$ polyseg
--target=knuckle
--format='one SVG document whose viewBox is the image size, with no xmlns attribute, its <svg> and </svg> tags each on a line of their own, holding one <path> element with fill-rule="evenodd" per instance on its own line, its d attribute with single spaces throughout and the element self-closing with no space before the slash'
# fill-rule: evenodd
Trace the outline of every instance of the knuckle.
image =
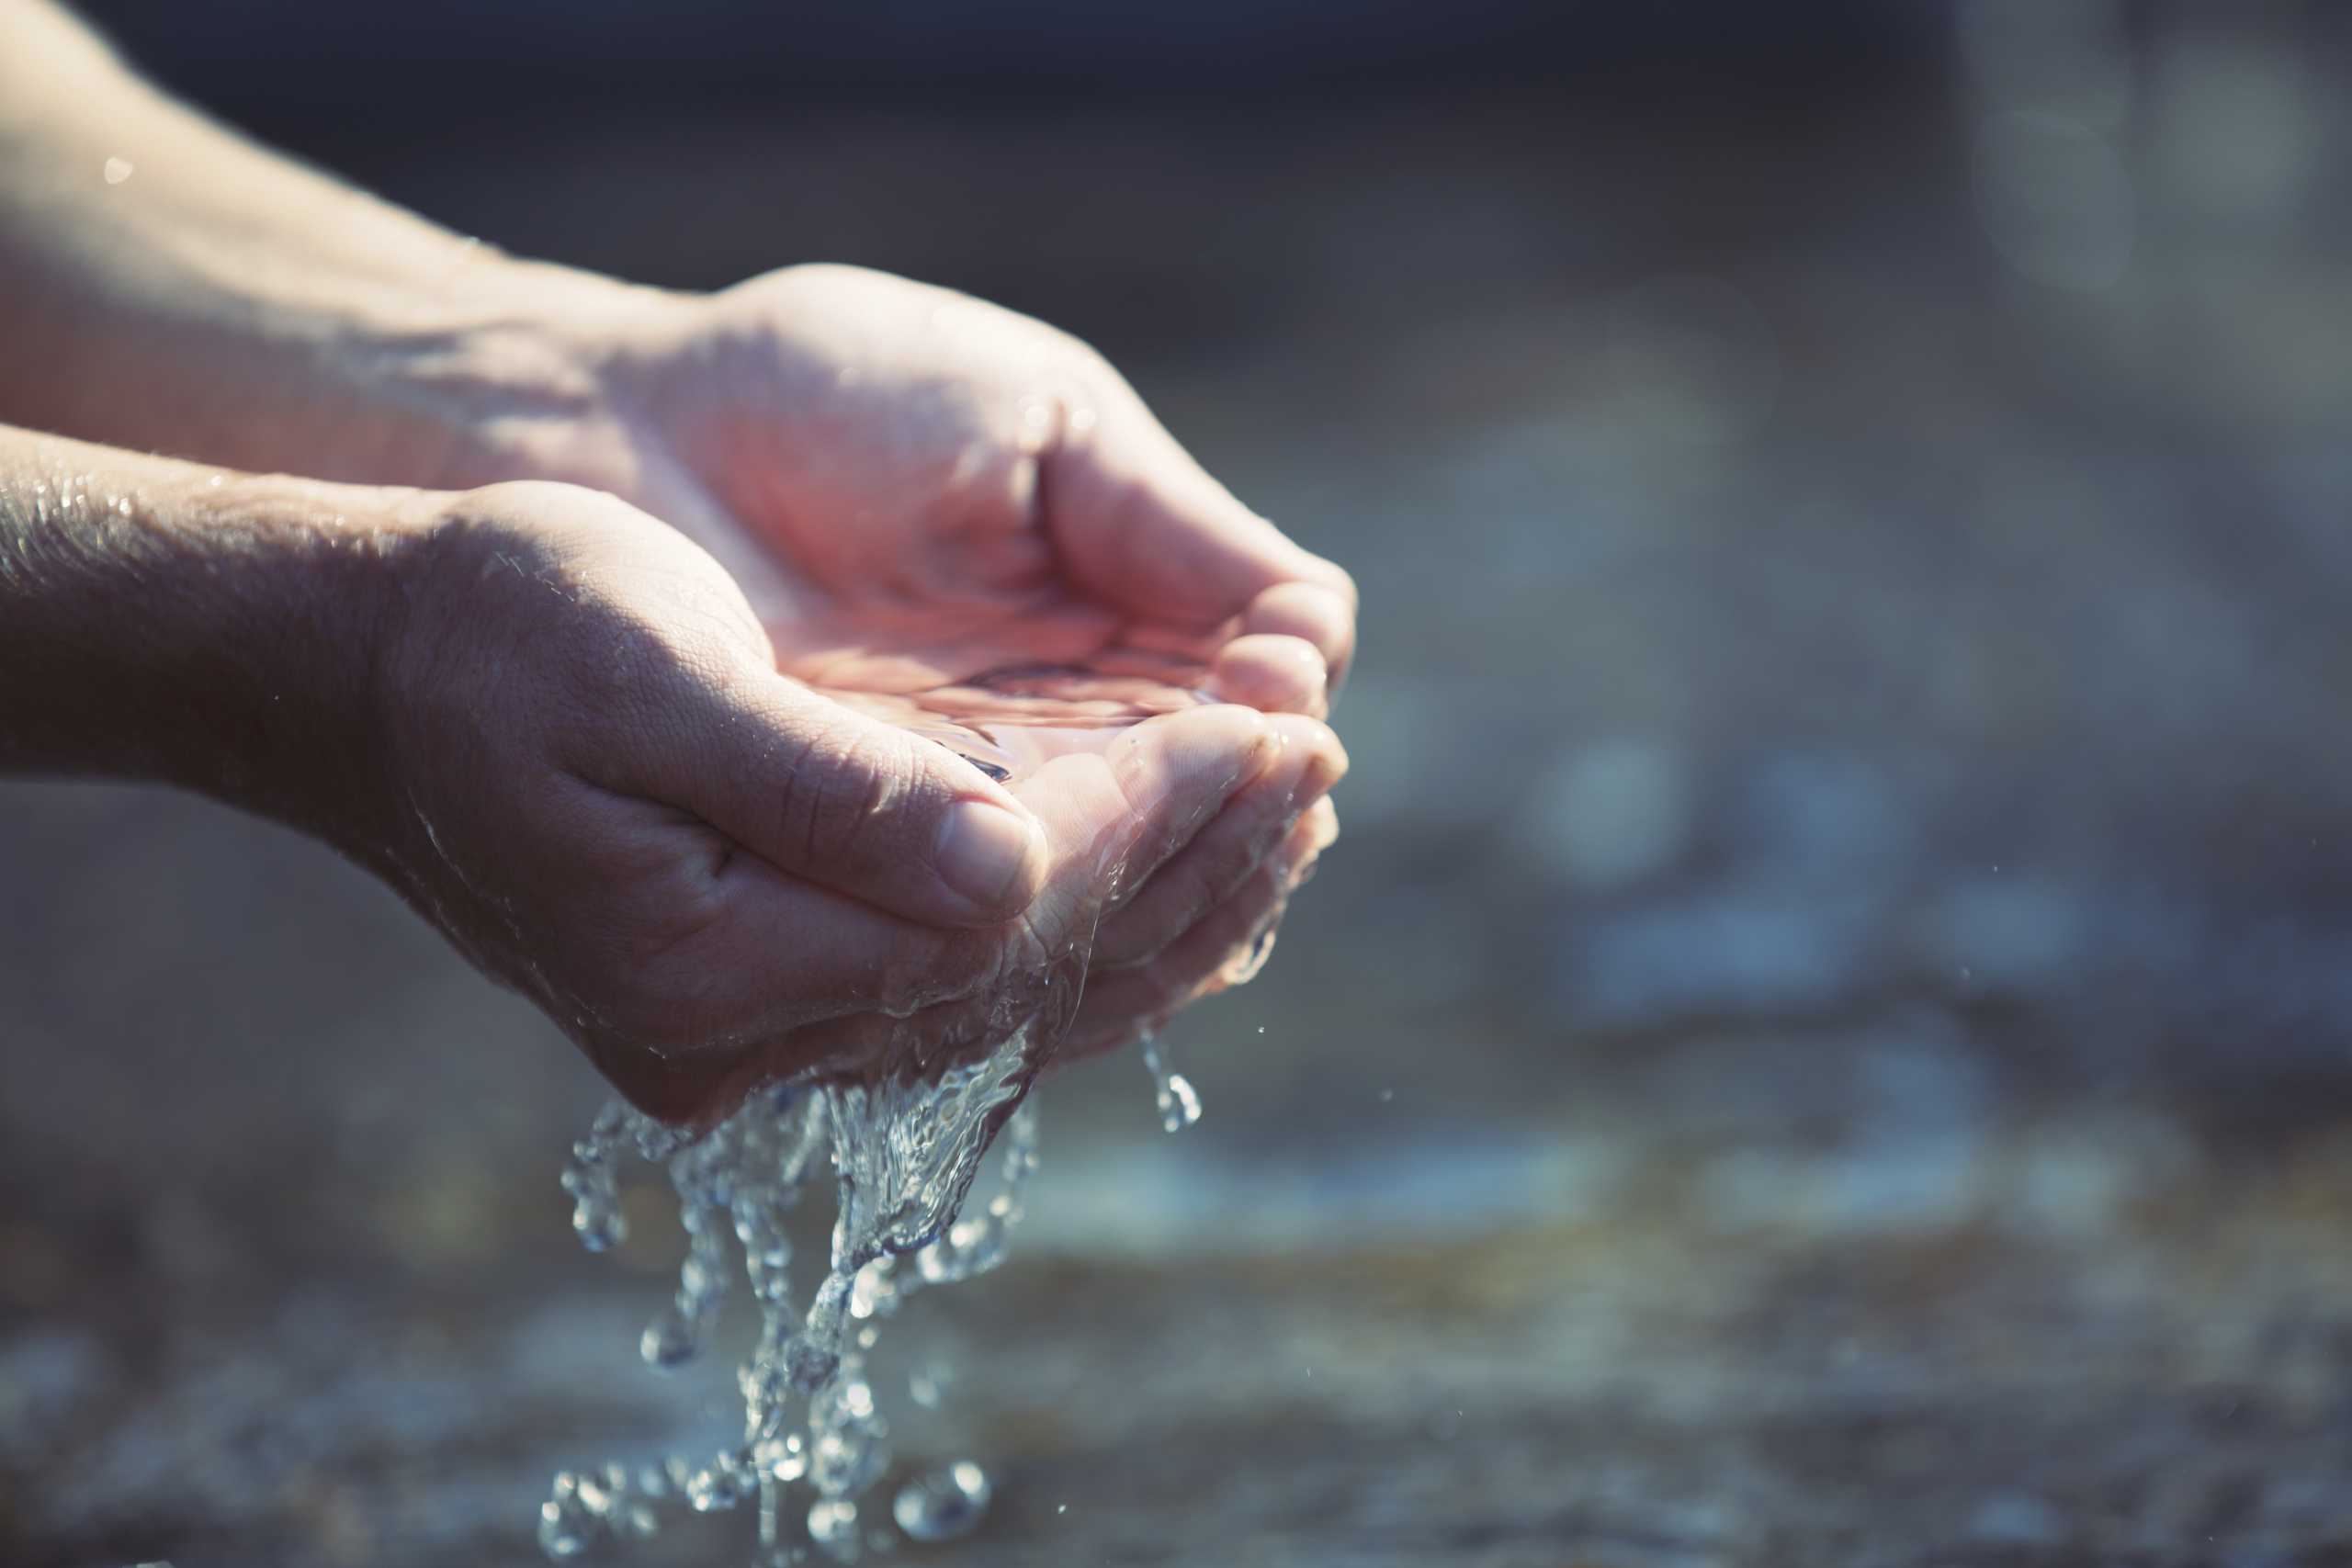
<svg viewBox="0 0 2352 1568">
<path fill-rule="evenodd" d="M 870 853 L 879 826 L 912 790 L 911 765 L 903 750 L 889 741 L 831 730 L 821 730 L 799 737 L 782 760 L 782 781 L 777 802 L 779 837 L 786 846 L 797 846 L 808 863 Z"/>
</svg>

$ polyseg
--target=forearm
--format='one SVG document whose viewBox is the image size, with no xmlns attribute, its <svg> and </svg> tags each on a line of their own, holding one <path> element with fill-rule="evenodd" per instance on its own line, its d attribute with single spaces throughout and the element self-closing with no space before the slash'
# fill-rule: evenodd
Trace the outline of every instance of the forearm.
<svg viewBox="0 0 2352 1568">
<path fill-rule="evenodd" d="M 592 355 L 612 342 L 589 325 L 628 311 L 636 292 L 586 274 L 511 259 L 249 143 L 141 83 L 97 39 L 43 0 L 0 3 L 0 419 L 137 448 L 358 480 L 427 479 L 457 483 L 493 476 L 502 442 L 524 446 L 554 431 L 573 441 L 595 413 Z"/>
<path fill-rule="evenodd" d="M 322 808 L 339 797 L 344 776 L 370 765 L 373 649 L 399 607 L 395 569 L 417 509 L 408 493 L 211 469 L 0 426 L 0 771 L 95 773 L 176 784 L 323 831 Z"/>
</svg>

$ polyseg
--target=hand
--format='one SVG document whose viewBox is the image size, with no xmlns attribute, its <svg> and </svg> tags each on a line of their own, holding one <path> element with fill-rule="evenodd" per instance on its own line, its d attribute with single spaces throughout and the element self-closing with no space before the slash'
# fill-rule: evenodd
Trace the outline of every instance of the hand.
<svg viewBox="0 0 2352 1568">
<path fill-rule="evenodd" d="M 703 544 L 741 584 L 785 672 L 840 696 L 917 694 L 1006 669 L 1047 664 L 1129 669 L 1154 657 L 1193 666 L 1188 683 L 1263 711 L 1320 717 L 1353 652 L 1355 589 L 1344 570 L 1299 548 L 1227 492 L 1178 446 L 1118 375 L 1087 346 L 1045 324 L 961 295 L 855 268 L 808 265 L 773 273 L 704 299 L 646 295 L 584 313 L 579 358 L 595 366 L 594 418 L 541 422 L 538 465 L 617 491 Z M 1150 885 L 1110 910 L 1075 1046 L 1114 1044 L 1200 993 L 1194 974 L 1238 975 L 1278 916 L 1296 868 L 1337 834 L 1330 805 L 1279 770 Z M 1315 777 L 1336 773 L 1337 742 L 1319 724 L 1290 724 Z"/>
<path fill-rule="evenodd" d="M 1329 830 L 1317 805 L 1345 763 L 1328 730 L 1312 719 L 1214 705 L 1120 728 L 1042 736 L 1008 787 L 936 744 L 778 674 L 779 653 L 813 635 L 773 605 L 765 626 L 733 580 L 695 544 L 612 497 L 562 485 L 526 483 L 415 499 L 404 525 L 424 541 L 401 553 L 399 603 L 379 663 L 381 781 L 344 807 L 342 838 L 379 868 L 471 958 L 538 1000 L 633 1102 L 673 1121 L 713 1118 L 759 1079 L 805 1070 L 852 1071 L 890 1053 L 957 1051 L 1016 1006 L 1050 1005 L 1076 986 L 1079 952 L 1102 913 L 1137 886 L 1094 951 L 1116 974 L 1091 984 L 1072 1039 L 1102 1043 L 1134 1032 L 1206 988 L 1255 941 Z"/>
<path fill-rule="evenodd" d="M 885 643 L 949 677 L 1038 659 L 1080 663 L 1108 647 L 1184 638 L 1206 657 L 1216 694 L 1267 710 L 1321 714 L 1354 649 L 1355 586 L 1343 570 L 1300 548 L 1234 499 L 1180 447 L 1115 371 L 1082 343 L 1035 321 L 954 292 L 860 268 L 803 265 L 766 275 L 715 296 L 671 303 L 620 352 L 605 355 L 605 389 L 631 468 L 610 487 L 701 541 L 736 574 L 764 619 L 808 622 L 780 651 L 791 668 L 886 630 Z"/>
</svg>

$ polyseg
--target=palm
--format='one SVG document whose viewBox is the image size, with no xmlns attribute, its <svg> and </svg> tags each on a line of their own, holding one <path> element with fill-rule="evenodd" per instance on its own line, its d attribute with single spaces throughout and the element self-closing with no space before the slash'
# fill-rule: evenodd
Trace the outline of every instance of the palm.
<svg viewBox="0 0 2352 1568">
<path fill-rule="evenodd" d="M 946 740 L 994 770 L 1021 771 L 1136 719 L 1222 695 L 1273 708 L 1319 711 L 1324 673 L 1295 649 L 1236 643 L 1247 607 L 1227 583 L 1186 571 L 1196 557 L 1220 566 L 1218 545 L 1154 523 L 1144 471 L 1153 460 L 1210 503 L 1239 509 L 1175 448 L 1112 372 L 1080 344 L 1032 321 L 965 298 L 874 274 L 820 267 L 773 275 L 716 298 L 670 356 L 689 374 L 655 375 L 642 404 L 643 503 L 695 536 L 734 573 L 771 633 L 780 670 L 837 698 Z"/>
<path fill-rule="evenodd" d="M 1222 804 L 1144 855 L 1141 881 L 1116 874 L 1079 899 L 1103 914 L 1070 1049 L 1114 1045 L 1235 976 L 1236 955 L 1258 952 L 1296 881 L 1337 829 L 1325 793 L 1346 766 L 1335 738 L 1317 719 L 1353 646 L 1353 588 L 1341 570 L 1297 548 L 1193 464 L 1119 377 L 1082 344 L 1035 321 L 947 292 L 854 269 L 797 267 L 696 302 L 624 356 L 614 390 L 629 464 L 628 496 L 697 541 L 731 574 L 765 628 L 780 670 L 836 701 L 931 737 L 1005 779 L 1040 820 L 1111 820 L 1080 796 L 1104 772 L 1072 755 L 1134 735 L 1116 773 L 1147 758 L 1176 775 L 1219 778 Z M 1276 716 L 1262 724 L 1233 712 L 1151 719 L 1215 698 Z"/>
</svg>

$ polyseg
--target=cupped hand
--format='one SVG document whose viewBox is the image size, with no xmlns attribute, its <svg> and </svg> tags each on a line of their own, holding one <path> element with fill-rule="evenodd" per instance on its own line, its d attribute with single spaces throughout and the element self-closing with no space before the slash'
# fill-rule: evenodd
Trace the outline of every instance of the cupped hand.
<svg viewBox="0 0 2352 1568">
<path fill-rule="evenodd" d="M 672 1121 L 709 1120 L 761 1079 L 963 1049 L 1023 1008 L 1051 1008 L 1085 990 L 1072 1040 L 1113 1044 L 1226 981 L 1258 943 L 1332 829 L 1325 793 L 1345 766 L 1335 739 L 1316 718 L 1216 703 L 1105 727 L 1088 710 L 1020 730 L 1015 765 L 1001 783 L 948 747 L 880 715 L 898 695 L 889 672 L 935 656 L 907 619 L 863 618 L 811 576 L 759 606 L 706 549 L 614 497 L 563 484 L 521 483 L 418 498 L 377 682 L 387 759 L 378 797 L 348 803 L 352 839 L 469 957 L 541 1003 L 633 1102 Z M 827 650 L 829 682 L 794 678 L 812 649 Z"/>
<path fill-rule="evenodd" d="M 773 628 L 786 670 L 822 672 L 835 657 L 887 649 L 910 685 L 1025 662 L 1084 663 L 1109 649 L 1179 649 L 1201 660 L 1211 694 L 1264 710 L 1321 715 L 1354 649 L 1355 588 L 1345 571 L 1297 547 L 1211 478 L 1161 426 L 1125 381 L 1086 344 L 1037 321 L 948 290 L 854 267 L 814 265 L 775 271 L 713 296 L 670 302 L 603 357 L 603 378 L 628 459 L 614 489 L 695 537 L 724 563 Z"/>
</svg>

